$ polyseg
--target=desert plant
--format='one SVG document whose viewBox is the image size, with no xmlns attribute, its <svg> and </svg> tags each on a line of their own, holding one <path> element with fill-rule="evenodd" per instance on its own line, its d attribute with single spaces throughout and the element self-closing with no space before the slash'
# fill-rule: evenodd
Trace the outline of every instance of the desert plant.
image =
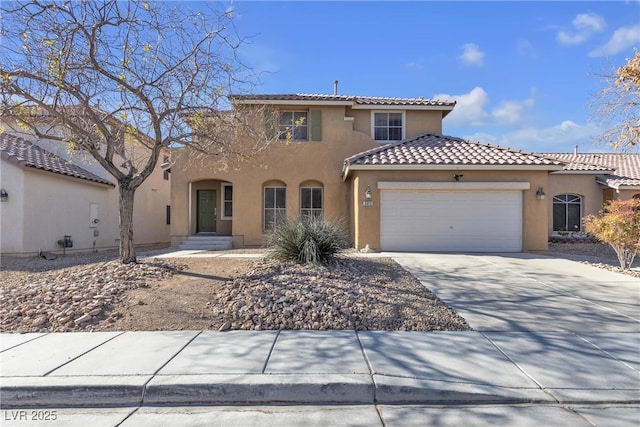
<svg viewBox="0 0 640 427">
<path fill-rule="evenodd" d="M 268 244 L 271 249 L 270 257 L 283 261 L 295 261 L 301 264 L 328 265 L 335 257 L 341 251 L 346 247 L 346 233 L 342 221 L 330 221 L 319 218 L 302 216 L 297 218 L 287 220 L 280 224 L 269 237 Z"/>
<path fill-rule="evenodd" d="M 605 204 L 598 216 L 588 215 L 584 220 L 586 231 L 602 241 L 612 246 L 616 253 L 622 269 L 626 270 L 630 268 L 640 246 L 640 199 L 631 199 L 624 201 L 611 201 Z"/>
</svg>

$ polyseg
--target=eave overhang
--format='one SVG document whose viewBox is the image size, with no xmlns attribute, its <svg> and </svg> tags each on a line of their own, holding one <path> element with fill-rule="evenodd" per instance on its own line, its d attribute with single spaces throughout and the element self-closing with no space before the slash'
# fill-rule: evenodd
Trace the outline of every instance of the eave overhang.
<svg viewBox="0 0 640 427">
<path fill-rule="evenodd" d="M 507 171 L 511 170 L 518 171 L 555 171 L 563 169 L 563 165 L 508 165 L 466 164 L 437 164 L 389 165 L 364 165 L 354 164 L 352 165 L 345 165 L 343 173 L 343 180 L 346 180 L 350 171 L 358 170 L 379 171 L 427 171 L 431 170 L 435 171 L 442 170 L 494 170 Z"/>
</svg>

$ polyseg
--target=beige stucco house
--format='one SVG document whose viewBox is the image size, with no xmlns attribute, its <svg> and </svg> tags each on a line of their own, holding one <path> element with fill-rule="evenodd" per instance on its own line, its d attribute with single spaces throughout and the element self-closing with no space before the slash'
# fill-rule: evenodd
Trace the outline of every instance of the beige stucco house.
<svg viewBox="0 0 640 427">
<path fill-rule="evenodd" d="M 22 256 L 37 254 L 39 251 L 50 252 L 98 250 L 118 247 L 119 231 L 118 192 L 116 181 L 94 160 L 86 155 L 69 153 L 63 143 L 47 140 L 39 140 L 10 123 L 4 123 L 4 128 L 0 135 L 0 190 L 5 195 L 0 202 L 0 254 Z M 134 237 L 136 245 L 165 244 L 169 243 L 170 201 L 170 174 L 158 166 L 154 172 L 137 190 L 134 204 Z M 73 246 L 62 247 L 66 235 Z"/>
<path fill-rule="evenodd" d="M 392 251 L 445 251 L 500 252 L 545 251 L 550 234 L 581 232 L 580 217 L 598 211 L 606 199 L 632 197 L 640 192 L 640 159 L 638 155 L 608 155 L 600 159 L 584 155 L 531 153 L 442 135 L 442 121 L 455 106 L 455 102 L 415 98 L 384 98 L 332 95 L 243 95 L 230 98 L 236 109 L 268 107 L 277 116 L 267 115 L 259 126 L 273 127 L 275 142 L 261 154 L 250 159 L 224 165 L 214 156 L 194 163 L 187 147 L 173 152 L 171 240 L 174 246 L 207 237 L 226 239 L 236 248 L 261 246 L 281 218 L 308 215 L 345 220 L 349 225 L 351 242 L 355 248 Z"/>
</svg>

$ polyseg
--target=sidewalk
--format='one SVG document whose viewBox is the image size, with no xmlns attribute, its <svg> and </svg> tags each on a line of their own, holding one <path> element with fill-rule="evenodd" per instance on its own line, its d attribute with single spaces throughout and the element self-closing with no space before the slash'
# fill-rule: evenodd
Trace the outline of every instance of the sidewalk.
<svg viewBox="0 0 640 427">
<path fill-rule="evenodd" d="M 476 405 L 529 403 L 545 405 L 640 404 L 640 361 L 638 357 L 638 335 L 634 333 L 587 334 L 515 332 L 364 332 L 344 331 L 177 331 L 173 332 L 131 332 L 23 334 L 0 334 L 1 409 L 32 407 L 83 407 L 158 405 L 268 405 L 272 404 L 303 405 L 333 404 L 348 405 L 422 404 L 427 405 Z"/>
</svg>

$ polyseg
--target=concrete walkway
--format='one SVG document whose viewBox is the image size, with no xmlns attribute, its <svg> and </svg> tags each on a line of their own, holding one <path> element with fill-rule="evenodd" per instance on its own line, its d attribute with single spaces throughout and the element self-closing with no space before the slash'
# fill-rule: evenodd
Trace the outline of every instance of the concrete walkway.
<svg viewBox="0 0 640 427">
<path fill-rule="evenodd" d="M 606 406 L 608 412 L 639 415 L 640 407 L 640 338 L 635 333 L 571 334 L 546 333 L 418 332 L 291 331 L 238 331 L 222 332 L 179 331 L 168 332 L 2 334 L 0 355 L 2 407 L 5 413 L 12 408 L 45 408 L 121 406 L 130 408 L 164 405 L 370 405 L 480 405 L 486 409 L 490 406 L 523 404 L 550 408 L 551 413 L 569 414 L 568 408 Z"/>
<path fill-rule="evenodd" d="M 635 426 L 640 416 L 640 332 L 638 280 L 614 273 L 595 271 L 582 264 L 521 254 L 509 255 L 391 254 L 470 322 L 474 332 L 272 331 L 210 331 L 0 334 L 1 425 L 28 425 L 22 417 L 50 417 L 53 410 L 60 425 L 124 426 L 161 425 L 369 425 L 390 426 L 427 425 L 492 425 Z M 42 419 L 40 425 L 57 425 Z"/>
</svg>

